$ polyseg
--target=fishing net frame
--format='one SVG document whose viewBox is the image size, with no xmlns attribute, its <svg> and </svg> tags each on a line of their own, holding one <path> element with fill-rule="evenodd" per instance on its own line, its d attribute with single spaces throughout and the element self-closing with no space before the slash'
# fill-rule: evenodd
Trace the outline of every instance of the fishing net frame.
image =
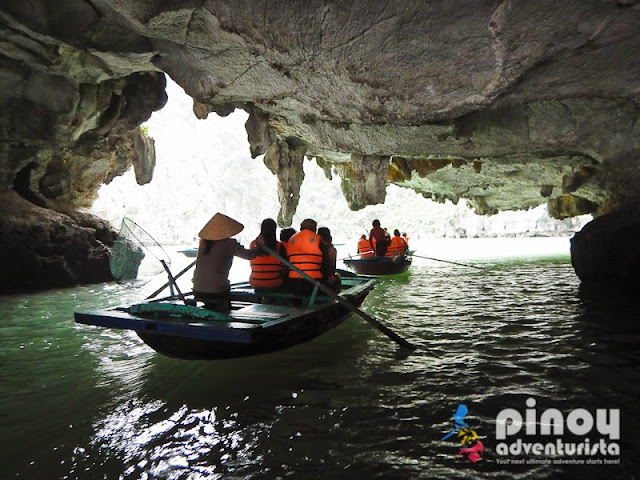
<svg viewBox="0 0 640 480">
<path fill-rule="evenodd" d="M 122 221 L 120 230 L 112 247 L 109 259 L 110 272 L 117 283 L 126 283 L 138 280 L 149 280 L 158 274 L 165 271 L 171 264 L 170 257 L 161 245 L 144 229 L 134 221 L 125 217 Z M 153 261 L 147 254 L 156 259 L 157 263 Z"/>
</svg>

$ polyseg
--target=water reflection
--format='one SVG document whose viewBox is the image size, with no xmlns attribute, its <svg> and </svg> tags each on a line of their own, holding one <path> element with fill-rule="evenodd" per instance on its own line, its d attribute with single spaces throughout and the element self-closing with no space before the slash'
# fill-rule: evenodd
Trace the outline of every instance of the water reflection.
<svg viewBox="0 0 640 480">
<path fill-rule="evenodd" d="M 482 478 L 532 478 L 633 476 L 640 449 L 634 433 L 639 425 L 633 412 L 639 390 L 637 313 L 633 303 L 597 301 L 578 292 L 578 282 L 567 260 L 541 259 L 535 262 L 486 261 L 486 272 L 416 260 L 409 274 L 382 281 L 362 307 L 422 349 L 408 354 L 357 316 L 310 343 L 268 355 L 228 361 L 194 362 L 169 359 L 153 353 L 133 334 L 72 324 L 72 310 L 128 303 L 141 298 L 114 284 L 3 299 L 3 308 L 11 314 L 1 327 L 0 361 L 14 368 L 0 370 L 2 434 L 6 436 L 2 462 L 10 477 L 29 478 L 278 478 Z M 618 470 L 529 465 L 506 466 L 495 463 L 495 414 L 505 407 L 520 408 L 530 395 L 541 405 L 564 409 L 621 408 L 623 421 L 621 440 L 623 464 Z M 475 465 L 458 456 L 455 443 L 438 441 L 450 428 L 451 414 L 459 402 L 468 402 L 471 423 L 487 447 L 482 461 Z"/>
<path fill-rule="evenodd" d="M 254 435 L 237 426 L 236 413 L 229 414 L 228 410 L 218 414 L 217 409 L 193 410 L 184 405 L 170 409 L 162 401 L 143 401 L 139 399 L 132 399 L 121 406 L 95 426 L 97 431 L 93 442 L 118 454 L 125 465 L 130 465 L 123 473 L 123 478 L 139 478 L 145 474 L 153 478 L 215 478 L 220 475 L 220 465 L 236 458 L 249 458 L 253 449 Z"/>
</svg>

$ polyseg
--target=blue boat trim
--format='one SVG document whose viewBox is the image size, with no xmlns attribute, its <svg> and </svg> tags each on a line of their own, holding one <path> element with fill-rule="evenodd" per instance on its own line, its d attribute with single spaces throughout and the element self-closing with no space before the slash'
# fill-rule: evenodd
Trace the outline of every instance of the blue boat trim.
<svg viewBox="0 0 640 480">
<path fill-rule="evenodd" d="M 276 351 L 311 340 L 339 324 L 353 314 L 349 309 L 330 297 L 317 295 L 314 305 L 308 307 L 309 297 L 298 297 L 286 292 L 268 292 L 268 304 L 263 292 L 257 293 L 245 282 L 232 285 L 231 296 L 233 309 L 227 313 L 213 312 L 200 307 L 191 294 L 186 294 L 187 304 L 182 303 L 175 297 L 171 297 L 96 311 L 74 312 L 76 323 L 108 328 L 133 330 L 150 347 L 167 356 L 185 359 L 214 359 L 233 358 Z M 359 306 L 373 288 L 378 279 L 344 272 L 343 289 L 340 295 L 355 306 Z"/>
</svg>

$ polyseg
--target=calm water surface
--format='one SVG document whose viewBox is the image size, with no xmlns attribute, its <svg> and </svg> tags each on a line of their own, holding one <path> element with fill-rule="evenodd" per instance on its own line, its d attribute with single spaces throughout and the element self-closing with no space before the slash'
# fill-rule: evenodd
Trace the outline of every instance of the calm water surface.
<svg viewBox="0 0 640 480">
<path fill-rule="evenodd" d="M 409 274 L 382 280 L 361 307 L 422 348 L 408 354 L 356 316 L 314 341 L 278 353 L 237 360 L 202 362 L 173 360 L 156 354 L 131 333 L 73 324 L 73 311 L 134 302 L 157 287 L 151 284 L 135 289 L 109 284 L 0 298 L 3 316 L 0 326 L 0 478 L 51 479 L 371 478 L 638 478 L 640 451 L 638 415 L 635 410 L 640 391 L 638 311 L 635 302 L 612 297 L 596 298 L 582 293 L 567 254 L 524 258 L 492 256 L 475 261 L 484 271 L 416 258 Z M 619 408 L 621 412 L 620 465 L 510 465 L 497 463 L 495 415 L 506 407 L 524 412 L 528 397 L 534 397 L 540 410 L 556 407 L 565 413 L 573 409 Z M 460 446 L 455 437 L 446 442 L 438 441 L 453 427 L 452 416 L 461 401 L 470 408 L 466 421 L 485 445 L 483 459 L 475 464 L 459 454 Z"/>
</svg>

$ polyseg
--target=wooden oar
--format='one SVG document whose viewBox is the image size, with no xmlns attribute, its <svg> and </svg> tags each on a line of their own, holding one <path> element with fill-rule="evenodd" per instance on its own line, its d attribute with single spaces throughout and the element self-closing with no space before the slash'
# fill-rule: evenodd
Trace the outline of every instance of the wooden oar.
<svg viewBox="0 0 640 480">
<path fill-rule="evenodd" d="M 165 270 L 168 275 L 170 286 L 171 284 L 172 288 L 175 288 L 178 293 L 179 298 L 182 300 L 185 305 L 187 305 L 187 301 L 185 297 L 182 293 L 177 284 L 175 278 L 172 274 L 164 259 L 159 260 L 162 264 Z M 173 289 L 171 292 L 173 296 Z"/>
<path fill-rule="evenodd" d="M 314 279 L 298 268 L 279 255 L 267 246 L 263 245 L 262 249 L 272 255 L 285 265 L 300 274 L 306 280 L 310 282 L 330 297 L 337 301 L 354 313 L 358 315 L 384 334 L 405 348 L 414 349 L 418 348 L 394 332 L 382 323 L 356 307 L 321 283 Z"/>
<path fill-rule="evenodd" d="M 411 256 L 419 258 L 427 259 L 442 262 L 458 265 L 477 269 L 484 270 L 484 268 L 472 265 L 460 263 L 444 260 L 423 256 L 412 254 Z"/>
<path fill-rule="evenodd" d="M 155 297 L 156 296 L 166 288 L 170 286 L 173 282 L 169 281 L 146 298 L 146 299 L 150 299 Z M 185 273 L 195 265 L 196 261 L 193 261 L 193 262 L 177 274 L 178 275 L 172 276 L 175 284 L 175 280 Z"/>
</svg>

